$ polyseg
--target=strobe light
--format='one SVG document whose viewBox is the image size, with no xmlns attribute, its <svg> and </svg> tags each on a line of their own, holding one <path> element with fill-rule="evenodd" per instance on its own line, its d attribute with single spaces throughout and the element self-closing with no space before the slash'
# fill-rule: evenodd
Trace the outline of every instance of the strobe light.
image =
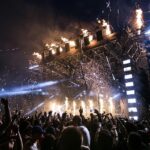
<svg viewBox="0 0 150 150">
<path fill-rule="evenodd" d="M 132 71 L 131 59 L 127 59 L 123 61 L 123 64 L 124 68 L 123 68 L 125 83 L 126 90 L 126 94 L 128 105 L 128 109 L 129 119 L 139 120 L 138 119 L 138 111 L 137 106 L 136 93 L 134 85 L 134 76 L 132 75 L 133 69 Z"/>
</svg>

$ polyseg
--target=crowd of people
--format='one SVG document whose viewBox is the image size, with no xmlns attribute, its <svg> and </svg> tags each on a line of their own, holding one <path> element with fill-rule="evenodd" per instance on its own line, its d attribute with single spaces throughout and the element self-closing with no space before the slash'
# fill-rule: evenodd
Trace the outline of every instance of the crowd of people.
<svg viewBox="0 0 150 150">
<path fill-rule="evenodd" d="M 4 99 L 1 99 L 1 104 L 2 102 L 4 112 L 0 114 L 1 118 L 0 123 L 0 150 L 35 150 L 150 150 L 150 122 L 149 118 L 138 121 L 130 120 L 127 118 L 117 117 L 113 117 L 111 113 L 105 113 L 101 114 L 98 110 L 94 110 L 94 113 L 90 113 L 90 117 L 84 117 L 82 107 L 79 111 L 79 115 L 75 115 L 69 114 L 65 111 L 61 116 L 59 113 L 49 112 L 36 112 L 31 115 L 22 115 L 18 109 L 13 114 L 9 108 L 8 100 Z"/>
</svg>

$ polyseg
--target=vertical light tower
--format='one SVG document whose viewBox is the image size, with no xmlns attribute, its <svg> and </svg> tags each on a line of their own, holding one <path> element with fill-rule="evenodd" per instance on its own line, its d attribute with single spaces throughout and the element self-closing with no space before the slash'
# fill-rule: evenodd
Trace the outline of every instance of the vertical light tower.
<svg viewBox="0 0 150 150">
<path fill-rule="evenodd" d="M 124 74 L 124 78 L 126 90 L 126 94 L 128 105 L 128 111 L 129 119 L 139 120 L 137 119 L 139 119 L 138 114 L 137 104 L 136 93 L 135 88 L 134 77 L 132 68 L 132 64 L 131 59 L 127 59 L 123 61 L 123 63 L 124 69 L 123 67 Z"/>
</svg>

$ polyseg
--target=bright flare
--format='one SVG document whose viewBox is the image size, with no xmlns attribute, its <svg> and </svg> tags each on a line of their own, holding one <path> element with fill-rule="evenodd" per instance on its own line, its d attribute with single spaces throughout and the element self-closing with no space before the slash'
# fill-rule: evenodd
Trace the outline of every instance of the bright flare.
<svg viewBox="0 0 150 150">
<path fill-rule="evenodd" d="M 34 51 L 33 56 L 37 56 L 36 57 L 41 60 L 42 59 L 42 55 L 40 53 L 36 52 L 35 53 Z"/>
<path fill-rule="evenodd" d="M 136 9 L 136 27 L 139 31 L 142 27 L 143 25 L 143 13 L 142 9 L 138 8 L 140 9 Z"/>
<path fill-rule="evenodd" d="M 85 103 L 82 99 L 81 104 L 81 106 L 83 110 L 84 115 L 86 112 L 86 108 Z"/>
<path fill-rule="evenodd" d="M 61 40 L 65 43 L 69 43 L 69 39 L 65 38 L 66 37 L 61 37 Z"/>
<path fill-rule="evenodd" d="M 77 102 L 73 101 L 73 115 L 77 114 L 76 113 L 76 103 Z"/>
<path fill-rule="evenodd" d="M 89 104 L 90 110 L 93 110 L 94 106 L 93 101 L 91 100 L 89 100 Z"/>
<path fill-rule="evenodd" d="M 68 111 L 69 102 L 68 101 L 68 97 L 66 97 L 65 100 L 65 110 Z"/>
<path fill-rule="evenodd" d="M 103 112 L 104 103 L 102 98 L 99 99 L 100 103 L 100 113 L 104 113 Z"/>
<path fill-rule="evenodd" d="M 88 35 L 89 34 L 87 29 L 81 29 L 83 36 L 83 37 L 87 37 Z"/>
<path fill-rule="evenodd" d="M 108 23 L 104 20 L 102 20 L 102 27 L 104 28 L 103 31 L 104 36 L 108 36 L 112 33 L 111 30 L 109 23 Z"/>
<path fill-rule="evenodd" d="M 110 113 L 113 113 L 113 101 L 111 96 L 109 99 L 109 109 Z"/>
<path fill-rule="evenodd" d="M 93 39 L 93 35 L 89 35 L 89 41 L 90 43 Z"/>
</svg>

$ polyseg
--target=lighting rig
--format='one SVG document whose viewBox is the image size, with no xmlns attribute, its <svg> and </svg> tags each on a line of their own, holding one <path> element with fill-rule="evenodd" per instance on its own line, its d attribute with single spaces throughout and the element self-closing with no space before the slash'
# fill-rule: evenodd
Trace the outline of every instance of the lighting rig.
<svg viewBox="0 0 150 150">
<path fill-rule="evenodd" d="M 75 39 L 68 39 L 64 37 L 61 37 L 60 42 L 46 43 L 41 53 L 34 52 L 34 56 L 38 62 L 39 67 L 40 65 L 39 74 L 43 74 L 44 78 L 48 78 L 52 80 L 69 79 L 61 85 L 63 87 L 64 93 L 68 93 L 67 97 L 76 97 L 80 92 L 84 90 L 89 94 L 91 90 L 99 94 L 103 94 L 105 98 L 112 92 L 112 88 L 114 85 L 121 88 L 122 90 L 126 90 L 126 94 L 123 96 L 127 98 L 128 106 L 129 118 L 132 119 L 138 120 L 137 106 L 137 98 L 129 98 L 129 94 L 137 94 L 134 90 L 129 90 L 127 89 L 134 86 L 134 81 L 126 82 L 129 78 L 133 78 L 132 74 L 123 74 L 131 70 L 131 66 L 126 66 L 125 61 L 129 60 L 132 61 L 132 72 L 133 70 L 135 75 L 139 68 L 147 68 L 147 55 L 145 45 L 143 44 L 143 40 L 145 37 L 144 32 L 144 25 L 143 12 L 141 8 L 136 8 L 131 22 L 130 23 L 130 27 L 127 27 L 120 32 L 122 33 L 117 33 L 112 30 L 110 23 L 104 20 L 97 19 L 98 25 L 98 30 L 95 32 L 90 32 L 86 29 L 81 29 L 81 34 L 79 38 Z M 130 107 L 131 102 L 134 102 L 136 106 Z M 137 114 L 132 114 L 136 112 Z"/>
</svg>

